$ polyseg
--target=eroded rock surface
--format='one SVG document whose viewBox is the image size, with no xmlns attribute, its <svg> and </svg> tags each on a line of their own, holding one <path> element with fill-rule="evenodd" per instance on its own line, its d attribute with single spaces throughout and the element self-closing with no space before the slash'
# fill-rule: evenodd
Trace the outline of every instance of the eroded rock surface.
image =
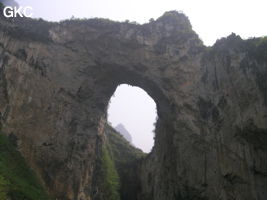
<svg viewBox="0 0 267 200">
<path fill-rule="evenodd" d="M 23 19 L 7 20 L 1 17 L 0 24 L 0 106 L 2 131 L 15 136 L 18 148 L 30 165 L 39 175 L 51 195 L 63 200 L 104 200 L 99 193 L 106 190 L 100 185 L 101 176 L 98 172 L 101 167 L 98 163 L 107 140 L 105 136 L 106 122 L 106 111 L 109 100 L 118 85 L 125 83 L 141 87 L 156 101 L 159 118 L 156 127 L 155 145 L 152 152 L 137 167 L 138 180 L 136 194 L 131 198 L 141 200 L 176 200 L 180 199 L 223 200 L 237 199 L 242 200 L 265 200 L 267 196 L 267 92 L 267 43 L 262 39 L 253 39 L 245 41 L 233 34 L 227 38 L 221 39 L 212 47 L 205 47 L 192 28 L 186 16 L 176 12 L 167 12 L 161 18 L 144 25 L 114 22 L 102 19 L 64 21 L 60 23 L 50 23 L 40 20 Z"/>
</svg>

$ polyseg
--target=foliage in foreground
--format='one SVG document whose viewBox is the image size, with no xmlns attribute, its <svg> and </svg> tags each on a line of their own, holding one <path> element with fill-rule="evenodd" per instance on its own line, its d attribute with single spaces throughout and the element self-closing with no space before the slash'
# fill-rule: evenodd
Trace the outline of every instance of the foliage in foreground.
<svg viewBox="0 0 267 200">
<path fill-rule="evenodd" d="M 11 143 L 8 141 L 7 137 L 0 133 L 0 200 L 8 200 L 6 199 L 15 200 L 50 200 L 49 196 L 46 193 L 40 182 L 31 169 L 27 165 L 24 159 Z"/>
</svg>

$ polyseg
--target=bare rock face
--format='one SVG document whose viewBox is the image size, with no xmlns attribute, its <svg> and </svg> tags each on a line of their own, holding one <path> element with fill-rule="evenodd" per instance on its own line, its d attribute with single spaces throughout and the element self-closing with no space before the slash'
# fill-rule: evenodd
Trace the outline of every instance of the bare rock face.
<svg viewBox="0 0 267 200">
<path fill-rule="evenodd" d="M 118 85 L 124 83 L 141 87 L 156 101 L 159 119 L 156 126 L 155 145 L 152 152 L 138 163 L 136 170 L 138 181 L 137 193 L 130 198 L 140 200 L 175 200 L 179 199 L 224 200 L 236 199 L 243 200 L 263 200 L 267 199 L 267 79 L 267 43 L 260 39 L 243 40 L 234 34 L 217 42 L 213 47 L 205 47 L 192 28 L 186 16 L 176 12 L 167 12 L 160 18 L 147 24 L 139 25 L 128 23 L 119 23 L 101 19 L 65 21 L 60 23 L 49 23 L 41 20 L 19 19 L 10 21 L 0 18 L 0 100 L 1 126 L 4 133 L 15 135 L 18 148 L 33 169 L 38 173 L 50 194 L 62 200 L 104 200 L 101 195 L 105 190 L 101 183 L 101 159 L 104 147 L 108 141 L 105 135 L 106 113 L 109 100 Z"/>
<path fill-rule="evenodd" d="M 132 136 L 131 135 L 124 126 L 123 124 L 118 124 L 115 128 L 115 130 L 121 134 L 129 143 L 132 143 Z"/>
<path fill-rule="evenodd" d="M 14 0 L 0 0 L 0 4 L 1 3 L 6 6 L 19 7 L 19 4 Z"/>
</svg>

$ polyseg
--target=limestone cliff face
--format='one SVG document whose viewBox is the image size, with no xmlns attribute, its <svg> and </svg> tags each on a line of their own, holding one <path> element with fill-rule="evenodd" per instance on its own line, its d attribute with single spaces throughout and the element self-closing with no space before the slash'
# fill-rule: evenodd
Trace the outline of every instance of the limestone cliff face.
<svg viewBox="0 0 267 200">
<path fill-rule="evenodd" d="M 113 22 L 108 20 L 100 19 L 66 21 L 59 23 L 50 23 L 40 20 L 22 19 L 10 20 L 0 18 L 0 99 L 1 125 L 4 132 L 16 136 L 18 148 L 30 165 L 39 175 L 50 193 L 60 199 L 77 200 L 103 200 L 98 192 L 104 190 L 99 182 L 99 159 L 103 154 L 103 147 L 106 143 L 106 110 L 110 98 L 119 84 L 125 83 L 141 87 L 156 101 L 159 118 L 156 127 L 155 147 L 136 169 L 138 176 L 138 188 L 133 199 L 144 200 L 167 200 L 188 199 L 227 200 L 231 199 L 250 200 L 265 200 L 267 196 L 267 119 L 266 115 L 267 95 L 267 46 L 265 40 L 255 39 L 244 41 L 235 35 L 220 40 L 212 47 L 206 48 L 193 31 L 187 17 L 176 12 L 167 12 L 157 20 L 143 25 Z"/>
</svg>

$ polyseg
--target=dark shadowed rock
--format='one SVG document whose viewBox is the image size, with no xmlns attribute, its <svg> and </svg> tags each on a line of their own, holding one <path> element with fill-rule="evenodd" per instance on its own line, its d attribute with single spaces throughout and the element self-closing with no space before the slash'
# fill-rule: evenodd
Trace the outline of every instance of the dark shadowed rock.
<svg viewBox="0 0 267 200">
<path fill-rule="evenodd" d="M 19 7 L 19 4 L 14 0 L 0 0 L 0 4 L 1 3 L 6 6 L 17 7 Z"/>
</svg>

